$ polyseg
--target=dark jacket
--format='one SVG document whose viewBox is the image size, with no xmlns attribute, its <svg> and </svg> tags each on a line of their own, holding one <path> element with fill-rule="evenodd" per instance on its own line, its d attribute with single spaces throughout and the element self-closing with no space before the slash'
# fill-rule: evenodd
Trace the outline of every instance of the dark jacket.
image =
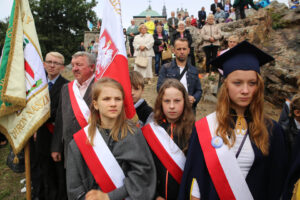
<svg viewBox="0 0 300 200">
<path fill-rule="evenodd" d="M 200 81 L 198 75 L 198 70 L 188 62 L 187 61 L 187 65 L 188 69 L 186 73 L 187 81 L 188 94 L 194 97 L 196 101 L 194 102 L 193 107 L 194 108 L 196 107 L 198 102 L 200 101 L 202 94 L 202 90 Z M 159 89 L 163 83 L 167 78 L 174 78 L 179 80 L 180 73 L 180 69 L 177 65 L 176 60 L 174 60 L 170 63 L 164 64 L 161 68 L 158 79 L 157 86 L 157 91 L 159 91 Z"/>
<path fill-rule="evenodd" d="M 153 36 L 154 40 L 154 45 L 153 47 L 155 54 L 160 53 L 159 48 L 159 47 L 162 43 L 163 42 L 167 43 L 168 41 L 168 37 L 164 34 L 164 30 L 162 33 L 162 35 L 163 39 L 161 40 L 162 39 L 158 39 L 158 34 L 156 33 L 155 32 Z M 164 47 L 166 47 L 166 44 L 164 44 Z"/>
<path fill-rule="evenodd" d="M 265 156 L 262 153 L 251 139 L 251 144 L 254 152 L 255 158 L 253 163 L 246 178 L 246 182 L 252 195 L 255 200 L 279 200 L 282 191 L 286 173 L 286 156 L 284 139 L 282 130 L 278 123 L 273 120 L 273 125 L 268 127 L 269 133 L 269 155 Z M 218 200 L 219 198 L 207 168 L 202 149 L 200 145 L 198 135 L 196 131 L 193 131 L 190 141 L 185 168 L 181 183 L 180 194 L 178 199 L 181 200 L 189 199 L 191 185 L 193 178 L 196 178 L 201 195 L 201 199 L 210 200 Z"/>
<path fill-rule="evenodd" d="M 175 30 L 172 26 L 172 17 L 170 17 L 167 22 L 169 28 L 169 32 L 171 32 L 171 33 L 175 31 L 178 27 L 178 22 L 179 22 L 178 18 L 174 17 L 175 26 Z"/>
<path fill-rule="evenodd" d="M 202 20 L 206 20 L 206 12 L 201 10 L 199 11 L 198 12 L 198 18 L 199 22 L 202 22 Z"/>
<path fill-rule="evenodd" d="M 215 3 L 211 4 L 211 9 L 210 9 L 213 13 L 214 15 L 216 12 L 216 10 L 218 6 L 219 7 L 223 10 L 223 8 L 222 3 L 219 2 L 218 4 L 217 2 L 217 7 L 216 6 Z"/>
<path fill-rule="evenodd" d="M 36 143 L 37 147 L 37 151 L 41 154 L 42 154 L 46 156 L 50 156 L 50 150 L 52 135 L 53 135 L 48 128 L 50 124 L 54 124 L 56 117 L 56 112 L 59 104 L 59 100 L 61 89 L 64 84 L 68 82 L 68 80 L 67 80 L 60 75 L 59 76 L 52 87 L 50 91 L 49 90 L 51 104 L 50 105 L 51 114 L 49 119 L 38 129 L 37 134 Z"/>
<path fill-rule="evenodd" d="M 234 0 L 233 6 L 234 8 L 238 7 L 243 8 L 246 6 L 248 6 L 249 3 L 253 9 L 258 10 L 258 7 L 254 4 L 253 0 Z"/>
<path fill-rule="evenodd" d="M 69 143 L 73 138 L 73 134 L 74 134 L 80 130 L 81 128 L 75 116 L 72 106 L 71 102 L 68 88 L 68 84 L 63 85 L 63 86 L 61 90 L 60 99 L 57 111 L 57 117 L 56 117 L 54 133 L 52 138 L 51 147 L 51 152 L 64 152 L 65 158 L 66 160 L 67 158 L 67 148 Z M 94 81 L 93 79 L 87 89 L 83 98 L 87 104 L 89 107 L 92 101 L 91 92 L 92 85 Z"/>
<path fill-rule="evenodd" d="M 160 196 L 164 198 L 166 198 L 166 193 L 165 195 L 166 187 L 166 180 L 167 170 L 166 168 L 159 159 L 153 151 L 149 145 L 150 150 L 151 150 L 154 161 L 156 167 L 157 177 L 157 182 L 155 199 Z M 168 173 L 168 181 L 167 185 L 168 189 L 167 192 L 167 199 L 171 200 L 175 200 L 178 198 L 179 188 L 180 186 L 170 173 Z M 179 139 L 175 134 L 173 140 L 176 144 L 181 150 L 183 149 L 185 145 L 181 142 L 179 142 Z M 164 128 L 169 135 L 170 135 L 170 124 L 166 122 L 163 123 L 159 125 Z"/>
<path fill-rule="evenodd" d="M 290 200 L 292 196 L 294 187 L 295 187 L 296 182 L 300 179 L 300 132 L 298 132 L 298 134 L 295 140 L 295 143 L 292 154 L 292 162 L 285 184 L 283 195 L 283 200 Z"/>
<path fill-rule="evenodd" d="M 148 119 L 150 115 L 153 111 L 152 106 L 151 108 L 145 100 L 143 100 L 143 102 L 141 104 L 136 107 L 136 103 L 135 106 L 136 112 L 137 114 L 141 125 L 144 126 Z"/>
<path fill-rule="evenodd" d="M 189 30 L 185 29 L 185 31 L 183 33 L 183 37 L 187 39 L 188 40 L 189 48 L 191 48 L 192 42 L 193 42 L 192 37 Z M 171 42 L 171 45 L 174 46 L 174 44 L 175 40 L 181 37 L 180 32 L 179 33 L 176 29 L 176 32 L 174 32 Z"/>
</svg>

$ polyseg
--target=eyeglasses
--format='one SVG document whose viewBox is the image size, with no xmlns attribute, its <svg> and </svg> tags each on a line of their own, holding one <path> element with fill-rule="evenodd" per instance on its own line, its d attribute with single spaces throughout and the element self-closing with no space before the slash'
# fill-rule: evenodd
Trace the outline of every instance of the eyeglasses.
<svg viewBox="0 0 300 200">
<path fill-rule="evenodd" d="M 54 64 L 52 65 L 59 66 L 64 64 L 56 62 L 50 61 L 45 61 L 46 64 L 50 65 Z"/>
</svg>

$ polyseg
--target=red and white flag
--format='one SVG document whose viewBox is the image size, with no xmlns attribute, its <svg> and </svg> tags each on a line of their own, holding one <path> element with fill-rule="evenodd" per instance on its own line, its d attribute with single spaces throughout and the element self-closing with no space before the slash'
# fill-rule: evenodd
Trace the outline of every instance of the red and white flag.
<svg viewBox="0 0 300 200">
<path fill-rule="evenodd" d="M 120 0 L 102 0 L 103 12 L 101 29 L 100 33 L 98 51 L 96 71 L 96 80 L 97 80 L 103 77 L 109 77 L 119 82 L 123 87 L 125 93 L 125 97 L 124 102 L 126 114 L 129 119 L 133 118 L 135 114 L 135 110 L 131 94 L 131 85 L 129 75 L 128 61 L 127 59 L 125 43 L 123 32 L 123 28 L 121 22 L 121 9 Z"/>
</svg>

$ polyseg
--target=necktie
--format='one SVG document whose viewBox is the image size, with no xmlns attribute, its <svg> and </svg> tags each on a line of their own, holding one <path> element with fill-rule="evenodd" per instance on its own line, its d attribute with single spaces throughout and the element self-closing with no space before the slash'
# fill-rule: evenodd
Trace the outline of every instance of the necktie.
<svg viewBox="0 0 300 200">
<path fill-rule="evenodd" d="M 53 85 L 53 83 L 52 82 L 48 82 L 48 86 L 49 90 L 50 91 Z"/>
</svg>

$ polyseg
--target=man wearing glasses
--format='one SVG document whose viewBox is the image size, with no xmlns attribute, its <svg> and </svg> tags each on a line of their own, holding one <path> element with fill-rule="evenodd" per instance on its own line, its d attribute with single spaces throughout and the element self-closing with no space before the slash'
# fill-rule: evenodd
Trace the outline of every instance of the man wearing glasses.
<svg viewBox="0 0 300 200">
<path fill-rule="evenodd" d="M 48 199 L 67 199 L 66 195 L 64 163 L 62 162 L 54 162 L 51 156 L 51 152 L 50 150 L 52 137 L 55 124 L 56 115 L 56 111 L 59 103 L 59 99 L 62 86 L 68 81 L 60 75 L 61 72 L 64 68 L 64 56 L 57 52 L 49 52 L 46 56 L 44 64 L 44 67 L 47 74 L 48 86 L 50 96 L 51 104 L 50 103 L 51 116 L 45 124 L 38 130 L 35 138 L 36 142 L 37 158 L 39 167 L 41 171 L 41 176 L 39 181 L 41 182 L 41 190 L 43 193 L 36 191 L 40 194 L 37 194 L 39 199 L 47 198 Z"/>
</svg>

